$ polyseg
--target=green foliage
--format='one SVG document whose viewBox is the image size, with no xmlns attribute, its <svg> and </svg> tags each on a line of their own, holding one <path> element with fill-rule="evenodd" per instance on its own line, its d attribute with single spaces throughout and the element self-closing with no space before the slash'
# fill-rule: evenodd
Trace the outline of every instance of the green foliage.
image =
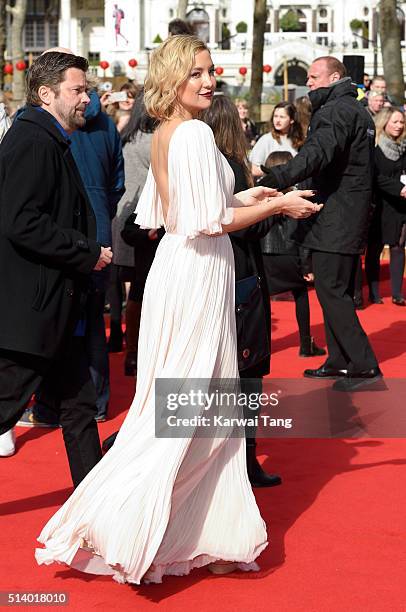
<svg viewBox="0 0 406 612">
<path fill-rule="evenodd" d="M 247 23 L 243 21 L 240 21 L 236 26 L 236 32 L 239 33 L 246 33 L 248 29 Z"/>
<path fill-rule="evenodd" d="M 224 39 L 229 38 L 231 34 L 230 30 L 227 25 L 228 24 L 223 23 L 222 26 L 222 39 Z"/>
<path fill-rule="evenodd" d="M 157 34 L 153 40 L 153 43 L 159 44 L 163 42 L 163 41 L 159 34 Z"/>
<path fill-rule="evenodd" d="M 289 9 L 283 16 L 280 20 L 279 24 L 282 31 L 287 32 L 291 31 L 296 32 L 300 31 L 301 28 L 298 16 L 295 10 Z"/>
<path fill-rule="evenodd" d="M 349 24 L 352 31 L 357 31 L 363 28 L 363 23 L 361 20 L 357 19 L 352 19 Z"/>
</svg>

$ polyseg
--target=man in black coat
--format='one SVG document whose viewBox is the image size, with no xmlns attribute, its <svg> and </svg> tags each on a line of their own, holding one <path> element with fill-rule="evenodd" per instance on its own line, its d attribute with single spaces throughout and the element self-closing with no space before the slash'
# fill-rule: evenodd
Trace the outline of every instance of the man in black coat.
<svg viewBox="0 0 406 612">
<path fill-rule="evenodd" d="M 307 140 L 296 157 L 285 165 L 272 168 L 260 184 L 276 187 L 281 190 L 311 177 L 310 188 L 316 190 L 318 201 L 324 203 L 323 209 L 307 221 L 300 222 L 296 238 L 303 246 L 311 249 L 316 291 L 323 310 L 329 356 L 320 368 L 305 371 L 304 376 L 318 378 L 348 378 L 339 388 L 351 389 L 382 376 L 376 358 L 356 314 L 352 298 L 355 271 L 357 260 L 366 243 L 371 207 L 373 172 L 374 139 L 375 133 L 373 122 L 366 110 L 356 101 L 357 91 L 346 74 L 344 65 L 332 56 L 317 58 L 309 68 L 307 85 L 311 90 L 309 94 L 312 105 L 312 116 Z"/>
<path fill-rule="evenodd" d="M 95 218 L 69 147 L 69 134 L 84 123 L 84 112 L 89 101 L 86 91 L 87 61 L 82 57 L 52 51 L 40 57 L 30 67 L 27 77 L 27 109 L 9 130 L 0 147 L 0 276 L 2 290 L 0 294 L 0 434 L 9 431 L 19 419 L 36 389 L 44 378 L 53 382 L 57 397 L 61 399 L 60 418 L 73 481 L 76 487 L 102 456 L 95 419 L 95 394 L 84 352 L 83 338 L 86 322 L 81 314 L 85 311 L 87 283 L 90 271 L 103 269 L 111 260 L 111 250 L 97 244 Z"/>
</svg>

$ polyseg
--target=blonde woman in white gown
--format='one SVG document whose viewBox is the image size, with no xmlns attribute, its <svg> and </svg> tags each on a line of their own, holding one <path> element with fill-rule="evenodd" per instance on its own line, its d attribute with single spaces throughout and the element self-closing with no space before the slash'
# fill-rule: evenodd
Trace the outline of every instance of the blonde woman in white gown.
<svg viewBox="0 0 406 612">
<path fill-rule="evenodd" d="M 87 476 L 42 530 L 38 540 L 46 547 L 35 550 L 38 563 L 61 562 L 88 573 L 111 575 L 120 583 L 160 582 L 165 574 L 181 575 L 189 573 L 192 568 L 208 565 L 216 574 L 236 569 L 255 569 L 254 561 L 267 545 L 266 531 L 247 477 L 245 461 L 245 439 L 155 438 L 154 384 L 155 378 L 238 378 L 234 310 L 234 259 L 227 232 L 238 230 L 273 214 L 284 213 L 297 218 L 307 217 L 320 208 L 305 199 L 312 192 L 292 192 L 283 196 L 270 189 L 254 188 L 233 196 L 233 173 L 216 146 L 210 128 L 195 117 L 209 106 L 215 85 L 214 70 L 209 52 L 203 42 L 192 36 L 173 36 L 152 54 L 149 74 L 145 84 L 145 101 L 148 112 L 161 121 L 153 137 L 149 175 L 139 203 L 137 221 L 142 227 L 157 228 L 164 224 L 166 233 L 159 246 L 145 287 L 139 342 L 139 369 L 136 395 L 113 447 Z"/>
</svg>

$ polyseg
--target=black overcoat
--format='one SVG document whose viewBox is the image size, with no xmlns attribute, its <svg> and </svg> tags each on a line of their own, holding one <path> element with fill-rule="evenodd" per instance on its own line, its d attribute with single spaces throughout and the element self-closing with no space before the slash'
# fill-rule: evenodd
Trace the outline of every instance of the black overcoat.
<svg viewBox="0 0 406 612">
<path fill-rule="evenodd" d="M 259 184 L 285 189 L 311 177 L 309 187 L 317 191 L 316 201 L 324 203 L 324 207 L 320 212 L 299 223 L 295 237 L 303 246 L 315 250 L 345 254 L 357 254 L 362 252 L 366 244 L 372 208 L 373 163 L 375 130 L 372 118 L 362 105 L 356 100 L 357 91 L 349 79 L 343 79 L 328 87 L 319 88 L 309 93 L 312 104 L 312 116 L 307 139 L 297 155 L 286 164 L 271 168 Z"/>
<path fill-rule="evenodd" d="M 0 148 L 0 348 L 51 358 L 56 354 L 66 334 L 73 333 L 86 285 L 87 277 L 98 261 L 100 248 L 96 241 L 96 228 L 95 219 L 78 171 L 70 151 L 69 146 L 50 113 L 28 106 L 26 111 L 17 119 L 7 133 Z"/>
</svg>

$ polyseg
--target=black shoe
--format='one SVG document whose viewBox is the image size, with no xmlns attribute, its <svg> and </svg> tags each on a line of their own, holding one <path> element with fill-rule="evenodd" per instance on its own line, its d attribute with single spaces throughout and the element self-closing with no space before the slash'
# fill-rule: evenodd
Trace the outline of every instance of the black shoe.
<svg viewBox="0 0 406 612">
<path fill-rule="evenodd" d="M 358 296 L 353 298 L 354 305 L 356 310 L 361 310 L 365 308 L 362 296 Z"/>
<path fill-rule="evenodd" d="M 137 352 L 133 351 L 129 351 L 126 355 L 124 363 L 124 375 L 126 376 L 130 376 L 134 377 L 136 375 L 137 371 Z"/>
<path fill-rule="evenodd" d="M 392 302 L 394 305 L 401 306 L 406 306 L 406 300 L 403 298 L 392 297 Z"/>
<path fill-rule="evenodd" d="M 102 444 L 102 449 L 105 454 L 113 445 L 117 436 L 118 432 L 119 431 L 117 431 L 104 440 Z"/>
<path fill-rule="evenodd" d="M 379 297 L 374 298 L 370 297 L 369 296 L 369 301 L 371 304 L 375 304 L 379 305 L 384 304 L 384 301 Z"/>
<path fill-rule="evenodd" d="M 343 377 L 347 376 L 348 372 L 346 369 L 340 369 L 332 368 L 324 365 L 316 369 L 306 369 L 303 375 L 306 377 L 320 379 L 334 379 Z"/>
<path fill-rule="evenodd" d="M 268 474 L 263 470 L 256 457 L 256 449 L 255 445 L 249 446 L 248 444 L 246 448 L 247 464 L 247 470 L 250 483 L 252 487 L 259 488 L 277 486 L 283 483 L 280 476 L 275 474 Z"/>
<path fill-rule="evenodd" d="M 308 336 L 303 338 L 300 345 L 299 357 L 303 357 L 322 356 L 326 354 L 326 352 L 324 349 L 317 346 L 312 336 Z"/>
<path fill-rule="evenodd" d="M 357 372 L 353 372 L 344 379 L 340 380 L 333 384 L 333 389 L 337 391 L 353 391 L 371 385 L 377 381 L 383 378 L 383 374 L 378 366 L 367 370 Z"/>
</svg>

